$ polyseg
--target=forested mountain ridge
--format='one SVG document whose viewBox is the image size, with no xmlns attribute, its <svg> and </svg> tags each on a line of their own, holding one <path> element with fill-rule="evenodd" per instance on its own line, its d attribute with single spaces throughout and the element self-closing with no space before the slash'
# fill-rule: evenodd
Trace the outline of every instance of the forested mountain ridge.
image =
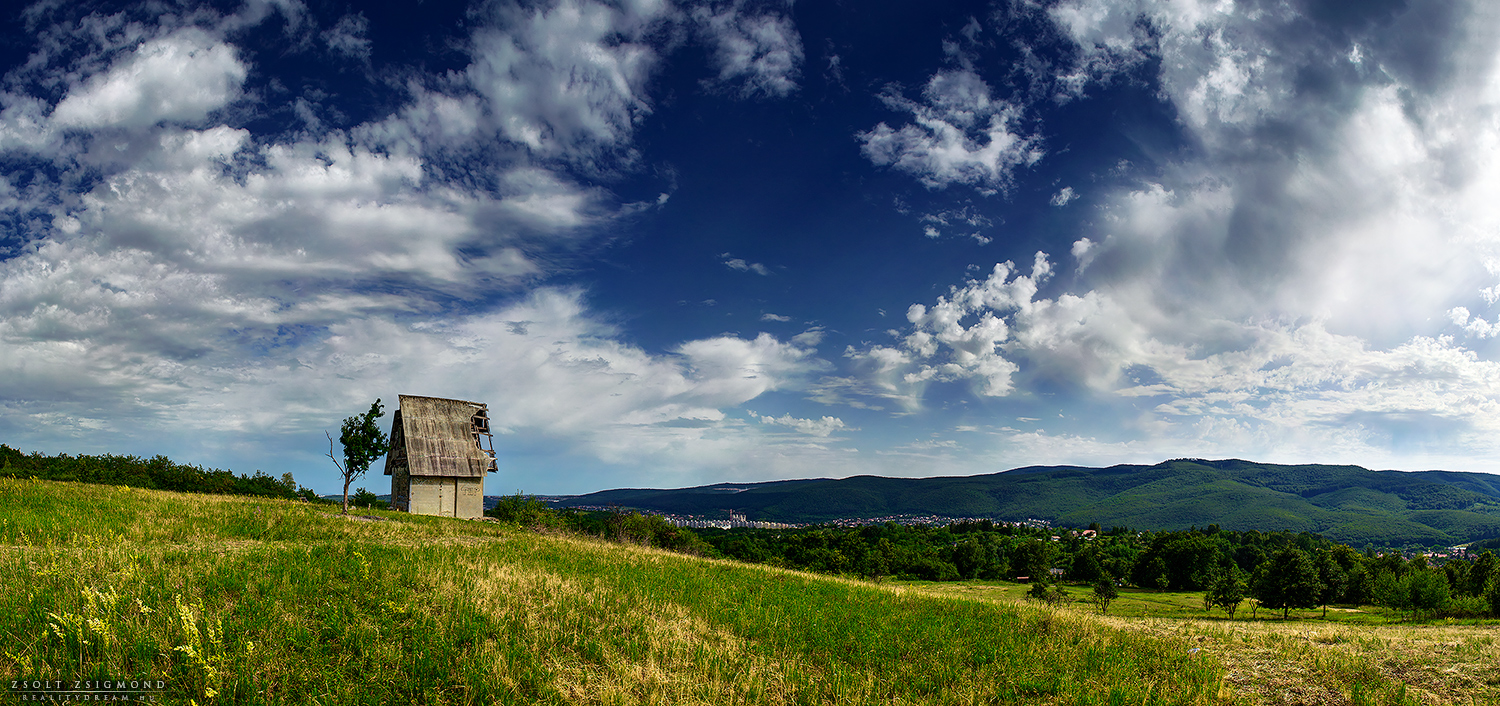
<svg viewBox="0 0 1500 706">
<path fill-rule="evenodd" d="M 1103 468 L 1066 466 L 1030 467 L 980 476 L 909 479 L 872 476 L 714 485 L 672 490 L 622 489 L 566 498 L 559 505 L 610 505 L 677 514 L 710 514 L 736 509 L 752 519 L 791 522 L 815 522 L 841 518 L 931 514 L 1017 520 L 1033 518 L 1069 526 L 1101 525 L 1166 530 L 1214 524 L 1226 529 L 1320 533 L 1336 541 L 1359 544 L 1455 543 L 1500 536 L 1500 476 L 1485 473 L 1373 471 L 1357 466 L 1259 464 L 1241 460 L 1178 459 L 1154 465 L 1120 465 Z"/>
</svg>

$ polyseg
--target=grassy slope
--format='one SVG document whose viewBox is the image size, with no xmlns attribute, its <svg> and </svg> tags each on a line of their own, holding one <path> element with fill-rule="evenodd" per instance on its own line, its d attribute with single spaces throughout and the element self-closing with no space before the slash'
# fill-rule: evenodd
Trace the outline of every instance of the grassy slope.
<svg viewBox="0 0 1500 706">
<path fill-rule="evenodd" d="M 574 500 L 582 504 L 614 504 L 694 515 L 737 508 L 759 518 L 798 521 L 897 514 L 934 514 L 1000 517 L 1006 519 L 1036 518 L 1079 527 L 1091 522 L 1144 529 L 1175 529 L 1216 524 L 1227 529 L 1319 532 L 1337 541 L 1361 544 L 1450 543 L 1500 535 L 1500 475 L 1433 471 L 1418 473 L 1376 472 L 1353 466 L 1281 466 L 1234 461 L 1173 461 L 1153 466 L 1118 466 L 1102 469 L 1070 467 L 1030 468 L 983 476 L 918 479 L 899 479 L 864 476 L 845 479 L 752 484 L 736 494 L 708 489 L 606 491 Z"/>
<path fill-rule="evenodd" d="M 965 599 L 563 537 L 547 537 L 491 524 L 382 513 L 380 521 L 343 518 L 306 504 L 0 478 L 0 638 L 5 678 L 164 678 L 197 703 L 816 703 L 1221 703 L 1223 668 L 1217 661 L 1189 654 L 1187 638 L 1149 635 L 1099 624 L 1087 616 Z"/>
</svg>

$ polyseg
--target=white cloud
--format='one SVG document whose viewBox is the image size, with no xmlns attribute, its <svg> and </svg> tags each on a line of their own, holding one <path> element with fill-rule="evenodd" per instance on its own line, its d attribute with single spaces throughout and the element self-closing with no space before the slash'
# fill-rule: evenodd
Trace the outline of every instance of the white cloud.
<svg viewBox="0 0 1500 706">
<path fill-rule="evenodd" d="M 216 40 L 202 30 L 184 29 L 162 38 L 143 42 L 133 51 L 120 57 L 108 70 L 74 86 L 54 110 L 51 119 L 56 125 L 72 128 L 124 127 L 129 128 L 148 127 L 162 121 L 196 122 L 237 98 L 248 71 L 233 47 Z"/>
<path fill-rule="evenodd" d="M 792 320 L 790 316 L 779 315 L 772 313 L 764 313 L 761 318 L 762 321 L 775 322 L 780 322 L 784 323 Z"/>
<path fill-rule="evenodd" d="M 827 445 L 779 435 L 725 413 L 770 392 L 798 389 L 827 365 L 813 355 L 823 333 L 815 329 L 790 338 L 719 336 L 689 341 L 661 353 L 646 353 L 583 309 L 580 292 L 544 288 L 521 295 L 606 222 L 651 204 L 619 204 L 602 188 L 580 186 L 559 164 L 606 171 L 629 163 L 633 127 L 650 109 L 643 89 L 657 55 L 644 39 L 674 12 L 665 4 L 642 2 L 620 6 L 566 0 L 546 6 L 497 10 L 495 26 L 474 31 L 472 66 L 447 77 L 412 77 L 409 103 L 387 118 L 342 131 L 325 129 L 312 102 L 300 104 L 310 133 L 277 140 L 231 124 L 202 126 L 241 99 L 251 66 L 218 35 L 270 14 L 270 5 L 218 21 L 220 30 L 142 27 L 101 17 L 98 35 L 115 43 L 63 50 L 68 31 L 55 29 L 13 85 L 66 81 L 58 105 L 15 92 L 0 97 L 0 150 L 23 150 L 87 178 L 31 183 L 23 197 L 45 207 L 40 237 L 0 267 L 0 431 L 10 440 L 75 451 L 171 450 L 217 446 L 210 459 L 268 458 L 266 449 L 318 448 L 301 437 L 376 397 L 412 392 L 494 400 L 495 422 L 521 445 L 551 445 L 555 455 L 583 457 L 586 466 L 700 474 L 710 469 L 793 475 L 836 465 Z M 368 29 L 353 15 L 323 34 L 303 37 L 359 58 L 368 55 Z M 447 157 L 488 139 L 486 174 L 452 173 Z M 23 195 L 0 177 L 0 206 L 17 209 Z M 766 276 L 771 268 L 724 255 L 726 266 Z M 777 84 L 764 72 L 738 77 L 774 93 Z M 290 25 L 299 15 L 293 2 L 282 9 Z M 66 193 L 65 183 L 89 184 L 83 193 Z M 740 28 L 759 33 L 753 16 Z M 755 66 L 774 67 L 769 53 Z"/>
<path fill-rule="evenodd" d="M 729 253 L 725 253 L 720 256 L 724 259 L 724 264 L 731 269 L 742 272 L 752 272 L 764 276 L 769 276 L 771 273 L 768 267 L 760 263 L 752 263 L 740 258 L 731 257 Z"/>
<path fill-rule="evenodd" d="M 258 332 L 266 354 L 246 359 L 218 327 L 203 332 L 192 317 L 178 310 L 175 321 L 158 320 L 170 307 L 147 301 L 168 296 L 191 302 L 224 324 L 258 315 L 290 325 L 295 313 L 277 311 L 275 302 L 235 302 L 205 282 L 180 277 L 161 283 L 120 277 L 120 262 L 104 266 L 76 265 L 77 277 L 106 277 L 87 295 L 98 307 L 76 313 L 41 305 L 31 315 L 0 318 L 0 335 L 10 342 L 0 354 L 0 398 L 7 401 L 6 428 L 29 436 L 54 423 L 51 412 L 104 421 L 106 436 L 233 429 L 245 434 L 293 434 L 331 424 L 332 412 L 398 393 L 434 394 L 489 401 L 498 430 L 526 433 L 528 439 L 553 439 L 613 463 L 641 464 L 648 455 L 691 468 L 696 454 L 726 430 L 724 412 L 772 390 L 794 387 L 821 365 L 808 350 L 763 335 L 751 340 L 725 336 L 686 342 L 671 354 L 654 356 L 617 340 L 618 332 L 588 316 L 576 291 L 542 289 L 510 307 L 440 323 L 399 323 L 379 310 L 390 303 L 354 297 L 318 302 L 325 311 L 339 307 L 363 313 L 298 333 Z M 147 315 L 156 318 L 150 347 L 119 327 L 133 325 Z M 29 276 L 7 263 L 5 305 Z M 44 412 L 16 402 L 43 395 L 54 401 Z M 732 443 L 741 450 L 758 443 L 750 436 Z"/>
<path fill-rule="evenodd" d="M 714 49 L 714 58 L 720 71 L 716 81 L 724 86 L 738 84 L 738 92 L 744 97 L 760 96 L 783 97 L 796 90 L 804 55 L 799 35 L 789 16 L 774 12 L 748 13 L 742 0 L 718 6 L 699 6 L 691 14 Z"/>
<path fill-rule="evenodd" d="M 368 21 L 362 13 L 344 15 L 333 27 L 323 33 L 322 38 L 329 49 L 335 53 L 363 61 L 368 61 L 371 53 L 371 41 L 368 37 Z"/>
<path fill-rule="evenodd" d="M 82 226 L 77 238 L 57 242 L 60 247 L 81 247 L 106 258 L 112 251 L 139 250 L 169 269 L 196 272 L 233 288 L 257 290 L 291 278 L 337 289 L 393 278 L 421 286 L 462 288 L 484 279 L 518 281 L 537 270 L 519 250 L 515 236 L 523 232 L 575 228 L 587 222 L 594 197 L 544 173 L 514 172 L 507 177 L 511 194 L 497 199 L 424 183 L 419 159 L 378 153 L 348 144 L 336 133 L 324 141 L 262 147 L 255 154 L 265 167 L 242 177 L 225 173 L 222 161 L 249 145 L 249 133 L 222 127 L 204 131 L 162 132 L 136 165 L 108 178 L 81 199 L 81 208 L 68 216 Z M 460 246 L 472 250 L 466 257 L 458 253 Z"/>
<path fill-rule="evenodd" d="M 645 94 L 645 83 L 658 59 L 656 51 L 642 40 L 667 9 L 664 4 L 645 2 L 619 9 L 591 0 L 561 0 L 553 5 L 533 7 L 497 6 L 498 26 L 479 29 L 472 38 L 474 61 L 465 72 L 469 83 L 484 97 L 499 134 L 543 157 L 559 157 L 590 164 L 626 146 L 637 122 L 652 112 Z"/>
<path fill-rule="evenodd" d="M 913 305 L 907 316 L 912 326 L 897 348 L 875 346 L 850 357 L 883 361 L 881 368 L 865 371 L 870 384 L 859 393 L 920 404 L 925 386 L 934 381 L 969 380 L 978 396 L 1031 395 L 1038 382 L 1070 391 L 1097 424 L 1115 400 L 1152 400 L 1123 428 L 1109 433 L 1133 436 L 1159 456 L 1169 448 L 1223 449 L 1223 453 L 1293 461 L 1299 452 L 1318 459 L 1355 458 L 1392 460 L 1409 451 L 1422 458 L 1457 458 L 1500 448 L 1500 364 L 1482 359 L 1448 339 L 1418 336 L 1388 349 L 1376 348 L 1358 337 L 1329 332 L 1321 323 L 1290 323 L 1194 319 L 1195 330 L 1158 318 L 1157 312 L 1126 306 L 1104 291 L 1045 298 L 1036 295 L 1050 270 L 1040 253 L 1030 276 L 1020 275 L 1010 263 L 1001 263 L 987 279 L 955 287 L 932 306 Z M 1083 440 L 1052 440 L 1056 448 L 1071 448 L 1061 458 L 1077 458 Z M 1474 326 L 1463 310 L 1452 312 L 1456 324 Z"/>
<path fill-rule="evenodd" d="M 1097 244 L 1086 237 L 1082 237 L 1073 243 L 1070 250 L 1071 254 L 1078 263 L 1077 268 L 1080 272 L 1088 267 L 1092 261 L 1096 251 Z"/>
<path fill-rule="evenodd" d="M 1440 330 L 1422 322 L 1443 321 L 1456 305 L 1476 307 L 1474 292 L 1493 282 L 1500 253 L 1500 212 L 1486 196 L 1500 184 L 1500 161 L 1488 146 L 1500 146 L 1500 132 L 1489 117 L 1500 99 L 1493 57 L 1500 40 L 1493 28 L 1494 7 L 1461 4 L 1437 14 L 1417 6 L 1401 10 L 1364 6 L 1348 9 L 1349 33 L 1333 44 L 1310 39 L 1318 24 L 1340 18 L 1308 19 L 1290 6 L 1254 9 L 1232 3 L 1099 3 L 1076 1 L 1055 6 L 1053 16 L 1086 56 L 1158 57 L 1160 92 L 1175 106 L 1187 139 L 1200 147 L 1187 162 L 1168 166 L 1161 177 L 1102 196 L 1104 223 L 1087 233 L 1088 287 L 1104 288 L 1131 307 L 1211 313 L 1228 319 L 1313 317 L 1385 347 Z M 1415 21 L 1432 25 L 1421 35 L 1382 30 Z M 1382 73 L 1360 69 L 1378 63 Z M 1273 131 L 1285 140 L 1265 140 Z"/>
<path fill-rule="evenodd" d="M 891 109 L 911 113 L 914 123 L 895 129 L 883 122 L 872 129 L 858 134 L 864 155 L 877 165 L 890 166 L 913 176 L 930 189 L 940 189 L 955 183 L 975 186 L 985 191 L 1009 187 L 1014 169 L 1036 163 L 1044 155 L 1038 138 L 1022 134 L 1018 127 L 1021 116 L 1020 106 L 992 97 L 990 87 L 971 69 L 935 73 L 923 89 L 924 103 L 913 102 L 891 89 L 882 97 Z"/>
<path fill-rule="evenodd" d="M 791 428 L 805 435 L 825 438 L 837 431 L 843 430 L 847 427 L 841 419 L 830 416 L 824 416 L 820 419 L 807 419 L 795 418 L 788 414 L 784 414 L 780 417 L 763 416 L 757 415 L 752 412 L 752 416 L 758 418 L 761 424 L 782 426 Z"/>
<path fill-rule="evenodd" d="M 1064 187 L 1053 196 L 1050 201 L 1051 205 L 1058 207 L 1063 207 L 1080 197 L 1072 187 Z"/>
<path fill-rule="evenodd" d="M 1479 317 L 1471 317 L 1469 310 L 1465 307 L 1460 306 L 1452 309 L 1448 312 L 1450 318 L 1453 322 L 1467 333 L 1481 339 L 1494 337 L 1500 334 L 1500 324 L 1490 323 Z"/>
<path fill-rule="evenodd" d="M 993 226 L 993 221 L 981 213 L 979 209 L 972 206 L 965 206 L 960 208 L 945 210 L 934 213 L 923 214 L 920 219 L 924 224 L 924 234 L 930 238 L 938 238 L 945 234 L 943 228 L 950 232 L 957 230 L 959 234 L 971 238 L 981 245 L 988 245 L 992 240 L 987 236 L 983 235 L 983 231 Z"/>
</svg>

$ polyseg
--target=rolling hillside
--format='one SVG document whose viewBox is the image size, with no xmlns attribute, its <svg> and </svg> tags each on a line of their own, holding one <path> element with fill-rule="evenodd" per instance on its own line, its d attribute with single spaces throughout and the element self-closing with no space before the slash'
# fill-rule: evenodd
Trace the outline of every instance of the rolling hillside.
<svg viewBox="0 0 1500 706">
<path fill-rule="evenodd" d="M 737 510 L 754 519 L 791 522 L 815 522 L 838 518 L 917 514 L 984 517 L 1009 520 L 1033 518 L 1068 526 L 1104 525 L 1159 530 L 1216 524 L 1226 529 L 1320 533 L 1337 541 L 1356 544 L 1451 544 L 1500 536 L 1500 476 L 1478 473 L 1373 471 L 1355 466 L 1300 465 L 1286 466 L 1231 460 L 1178 459 L 1151 466 L 1121 465 L 1104 468 L 1070 467 L 1030 467 L 981 476 L 910 479 L 860 476 L 839 480 L 821 479 L 745 484 L 724 484 L 672 490 L 620 489 L 573 497 L 556 503 L 561 506 L 610 505 L 669 513 L 701 515 Z"/>
<path fill-rule="evenodd" d="M 1097 704 L 1224 705 L 1228 670 L 1216 657 L 1194 656 L 1190 638 L 1121 629 L 1085 613 L 932 595 L 892 586 L 700 558 L 576 537 L 538 534 L 509 525 L 375 511 L 344 518 L 323 505 L 242 496 L 196 495 L 124 487 L 0 478 L 0 641 L 0 668 L 14 700 L 78 700 L 73 680 L 108 683 L 92 700 L 125 700 L 141 681 L 162 703 L 233 704 L 678 704 Z M 1374 673 L 1363 678 L 1372 694 L 1395 693 L 1400 684 Z"/>
</svg>

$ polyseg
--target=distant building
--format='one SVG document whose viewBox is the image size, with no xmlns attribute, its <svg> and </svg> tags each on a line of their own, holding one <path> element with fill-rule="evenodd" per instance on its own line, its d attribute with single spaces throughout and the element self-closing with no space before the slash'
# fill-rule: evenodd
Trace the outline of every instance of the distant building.
<svg viewBox="0 0 1500 706">
<path fill-rule="evenodd" d="M 385 474 L 391 476 L 391 509 L 420 514 L 464 518 L 482 518 L 484 509 L 483 474 L 497 470 L 486 405 L 482 403 L 442 398 L 402 395 L 393 419 Z"/>
</svg>

